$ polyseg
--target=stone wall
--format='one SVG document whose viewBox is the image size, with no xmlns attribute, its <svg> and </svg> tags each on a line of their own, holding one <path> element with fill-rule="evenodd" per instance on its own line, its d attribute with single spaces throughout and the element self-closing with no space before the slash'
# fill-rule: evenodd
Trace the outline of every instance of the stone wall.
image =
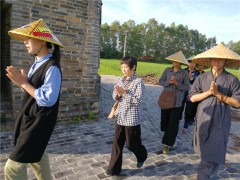
<svg viewBox="0 0 240 180">
<path fill-rule="evenodd" d="M 62 43 L 64 47 L 61 51 L 61 64 L 63 75 L 60 103 L 59 121 L 68 121 L 80 116 L 84 117 L 93 112 L 96 116 L 99 112 L 100 90 L 100 77 L 98 73 L 100 54 L 100 46 L 101 10 L 102 0 L 58 0 L 54 1 L 50 0 L 36 0 L 32 1 L 26 0 L 5 0 L 6 3 L 11 5 L 11 16 L 10 20 L 11 28 L 16 28 L 27 24 L 28 23 L 42 18 Z M 33 61 L 33 57 L 28 54 L 25 47 L 22 42 L 11 40 L 10 43 L 10 60 L 12 65 L 18 68 L 22 68 L 28 71 Z M 18 87 L 14 86 L 12 88 L 12 96 L 13 111 L 17 111 L 20 107 L 22 98 L 22 92 Z"/>
</svg>

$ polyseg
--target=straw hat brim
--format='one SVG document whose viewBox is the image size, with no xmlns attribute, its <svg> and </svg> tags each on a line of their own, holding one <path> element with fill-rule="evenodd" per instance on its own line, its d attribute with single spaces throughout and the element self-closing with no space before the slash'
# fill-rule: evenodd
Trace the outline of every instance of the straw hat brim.
<svg viewBox="0 0 240 180">
<path fill-rule="evenodd" d="M 210 67 L 212 66 L 211 63 L 211 59 L 215 59 L 211 57 L 208 58 L 204 58 L 194 59 L 193 62 L 195 62 L 197 64 L 202 65 L 206 67 Z M 224 58 L 218 58 L 221 59 L 226 59 L 226 62 L 225 67 L 240 67 L 240 60 L 238 61 L 230 59 Z"/>
<path fill-rule="evenodd" d="M 184 62 L 179 60 L 172 59 L 168 58 L 170 59 L 164 58 L 167 60 L 181 63 L 182 64 L 189 66 L 189 63 L 188 62 Z"/>
<path fill-rule="evenodd" d="M 226 47 L 222 44 L 220 44 L 206 51 L 195 56 L 192 61 L 198 64 L 205 66 L 211 67 L 211 59 L 225 59 L 226 61 L 225 67 L 240 67 L 240 56 Z"/>
<path fill-rule="evenodd" d="M 37 37 L 22 33 L 16 32 L 13 30 L 14 31 L 9 31 L 8 33 L 11 38 L 21 41 L 24 41 L 30 38 L 32 38 L 42 40 L 44 39 Z M 48 40 L 44 40 L 45 41 L 49 42 L 53 44 L 56 44 L 63 48 L 64 46 L 60 43 L 56 41 L 51 41 L 49 38 Z"/>
<path fill-rule="evenodd" d="M 173 54 L 165 58 L 165 59 L 170 61 L 179 62 L 180 63 L 188 66 L 189 64 L 184 55 L 181 50 L 180 52 L 179 50 L 179 52 Z"/>
<path fill-rule="evenodd" d="M 50 29 L 43 20 L 44 19 L 40 19 L 38 20 L 18 28 L 8 31 L 9 36 L 12 38 L 20 41 L 24 41 L 29 38 L 37 39 L 41 40 L 54 44 L 61 46 L 59 47 L 63 47 L 63 45 L 62 44 Z"/>
</svg>

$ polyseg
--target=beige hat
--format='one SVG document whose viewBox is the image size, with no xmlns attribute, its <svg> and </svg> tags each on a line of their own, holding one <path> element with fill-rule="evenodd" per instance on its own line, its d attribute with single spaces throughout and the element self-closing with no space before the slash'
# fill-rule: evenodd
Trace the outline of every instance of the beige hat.
<svg viewBox="0 0 240 180">
<path fill-rule="evenodd" d="M 192 61 L 192 59 L 195 55 L 192 56 L 187 59 L 188 63 L 190 61 Z"/>
<path fill-rule="evenodd" d="M 194 62 L 201 65 L 211 67 L 211 64 L 210 60 L 214 58 L 226 59 L 227 60 L 225 66 L 226 67 L 240 67 L 240 56 L 226 47 L 221 43 L 204 52 L 197 55 L 193 58 L 193 62 Z"/>
<path fill-rule="evenodd" d="M 60 45 L 58 46 L 63 47 L 62 43 L 60 42 L 50 29 L 45 23 L 42 19 L 40 19 L 38 20 L 26 25 L 19 28 L 17 28 L 8 32 L 9 36 L 17 40 L 24 41 L 29 38 L 33 38 L 46 41 L 47 42 L 51 42 L 49 43 Z"/>
<path fill-rule="evenodd" d="M 189 64 L 184 55 L 182 52 L 183 51 L 180 51 L 176 53 L 165 58 L 166 59 L 172 61 L 178 62 L 186 65 L 190 65 Z"/>
</svg>

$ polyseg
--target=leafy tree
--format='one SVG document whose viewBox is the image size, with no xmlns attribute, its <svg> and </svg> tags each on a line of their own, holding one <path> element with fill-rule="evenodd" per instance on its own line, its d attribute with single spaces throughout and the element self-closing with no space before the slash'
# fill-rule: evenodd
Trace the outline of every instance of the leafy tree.
<svg viewBox="0 0 240 180">
<path fill-rule="evenodd" d="M 228 49 L 230 49 L 239 55 L 240 55 L 240 41 L 236 42 L 230 41 L 227 46 L 230 48 Z"/>
<path fill-rule="evenodd" d="M 146 23 L 136 24 L 134 20 L 129 20 L 120 25 L 119 21 L 114 21 L 110 26 L 106 23 L 102 25 L 101 42 L 101 52 L 100 56 L 103 58 L 121 58 L 125 51 L 125 55 L 131 55 L 136 57 L 141 56 L 153 56 L 155 61 L 162 61 L 166 57 L 180 50 L 182 50 L 186 58 L 195 55 L 204 51 L 216 45 L 216 37 L 207 38 L 204 34 L 199 33 L 197 30 L 189 30 L 188 27 L 181 24 L 176 26 L 174 22 L 169 26 L 165 26 L 163 23 L 160 24 L 153 18 Z M 228 46 L 238 53 L 240 52 L 240 42 L 235 43 L 229 42 Z"/>
</svg>

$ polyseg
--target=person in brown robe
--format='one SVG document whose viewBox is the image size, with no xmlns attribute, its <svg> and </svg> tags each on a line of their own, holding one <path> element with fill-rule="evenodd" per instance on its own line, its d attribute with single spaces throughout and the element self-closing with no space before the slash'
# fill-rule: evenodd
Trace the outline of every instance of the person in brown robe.
<svg viewBox="0 0 240 180">
<path fill-rule="evenodd" d="M 222 44 L 220 44 L 198 55 L 193 58 L 193 62 L 206 66 L 212 66 L 211 71 L 202 74 L 198 76 L 190 90 L 189 94 L 192 102 L 199 102 L 199 103 L 196 115 L 196 122 L 194 136 L 194 148 L 196 153 L 200 156 L 201 160 L 198 167 L 197 176 L 197 180 L 205 180 L 209 179 L 211 175 L 216 174 L 218 170 L 219 164 L 224 164 L 227 147 L 228 138 L 231 125 L 231 106 L 238 108 L 240 107 L 240 83 L 237 77 L 226 71 L 225 67 L 240 67 L 240 56 L 230 50 Z"/>
</svg>

